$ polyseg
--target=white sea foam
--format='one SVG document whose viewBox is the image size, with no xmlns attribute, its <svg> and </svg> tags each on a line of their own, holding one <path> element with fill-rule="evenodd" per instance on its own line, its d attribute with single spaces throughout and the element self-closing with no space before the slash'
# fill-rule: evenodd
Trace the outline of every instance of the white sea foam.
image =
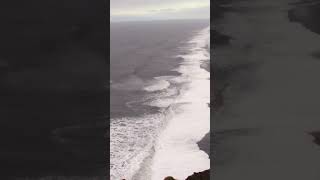
<svg viewBox="0 0 320 180">
<path fill-rule="evenodd" d="M 111 86 L 113 89 L 122 90 L 132 90 L 136 91 L 138 90 L 142 90 L 150 92 L 159 91 L 163 90 L 169 87 L 170 85 L 170 83 L 166 80 L 169 76 L 160 77 L 156 77 L 150 80 L 145 80 L 141 78 L 136 75 L 131 75 L 123 79 L 116 83 L 110 82 Z"/>
<path fill-rule="evenodd" d="M 152 92 L 154 91 L 158 91 L 168 88 L 170 85 L 171 84 L 167 81 L 163 79 L 154 79 L 153 81 L 149 81 L 149 83 L 144 86 L 146 87 L 142 88 L 146 91 Z"/>
<path fill-rule="evenodd" d="M 175 98 L 167 97 L 162 98 L 157 100 L 154 100 L 143 104 L 147 105 L 161 108 L 165 108 L 170 106 L 171 105 L 175 102 Z"/>
<path fill-rule="evenodd" d="M 136 76 L 129 77 L 122 82 L 111 84 L 114 89 L 139 90 L 147 91 L 148 95 L 141 100 L 141 104 L 163 108 L 161 112 L 157 114 L 149 114 L 138 117 L 132 117 L 111 119 L 110 138 L 111 163 L 110 164 L 111 180 L 125 179 L 130 180 L 163 180 L 165 176 L 171 175 L 177 178 L 182 179 L 195 172 L 205 170 L 210 168 L 208 155 L 198 149 L 197 143 L 209 131 L 210 125 L 210 115 L 208 105 L 210 97 L 209 73 L 200 67 L 203 60 L 209 60 L 208 52 L 202 47 L 208 46 L 209 32 L 209 27 L 201 32 L 188 43 L 187 49 L 191 50 L 190 53 L 179 57 L 183 59 L 179 67 L 173 70 L 180 72 L 181 76 L 164 76 L 156 77 L 151 80 L 143 80 Z M 145 164 L 145 160 L 151 158 L 150 164 Z M 139 172 L 141 170 L 146 171 L 148 168 L 150 172 Z M 143 166 L 149 167 L 144 169 Z M 154 153 L 154 157 L 150 156 Z"/>
<path fill-rule="evenodd" d="M 166 117 L 170 117 L 169 112 L 171 111 L 167 111 L 167 113 L 162 113 L 150 115 L 144 115 L 140 117 L 130 118 L 111 119 L 110 134 L 111 139 L 110 142 L 110 179 L 115 180 L 124 179 L 131 180 L 140 168 L 145 158 L 149 156 L 155 143 L 155 139 L 159 133 L 160 129 L 158 128 L 163 126 L 164 120 Z"/>
<path fill-rule="evenodd" d="M 201 140 L 210 130 L 210 111 L 208 104 L 210 101 L 210 73 L 201 68 L 201 63 L 205 60 L 209 60 L 209 53 L 204 47 L 209 46 L 209 41 L 210 37 L 209 28 L 203 30 L 189 42 L 191 51 L 189 54 L 178 56 L 183 58 L 184 60 L 176 70 L 182 74 L 176 78 L 176 82 L 185 82 L 186 84 L 182 87 L 180 95 L 175 99 L 175 103 L 180 103 L 179 108 L 175 111 L 175 115 L 169 121 L 167 126 L 162 132 L 157 141 L 152 166 L 152 180 L 162 180 L 169 175 L 179 179 L 183 179 L 195 172 L 202 171 L 210 168 L 210 161 L 208 155 L 199 149 L 197 142 Z"/>
<path fill-rule="evenodd" d="M 165 91 L 157 92 L 156 94 L 148 96 L 149 100 L 145 101 L 143 104 L 145 105 L 162 108 L 166 108 L 170 106 L 175 103 L 176 97 L 179 93 L 178 89 L 176 85 L 167 87 Z M 169 79 L 166 80 L 170 81 Z M 171 78 L 173 78 L 172 76 Z"/>
</svg>

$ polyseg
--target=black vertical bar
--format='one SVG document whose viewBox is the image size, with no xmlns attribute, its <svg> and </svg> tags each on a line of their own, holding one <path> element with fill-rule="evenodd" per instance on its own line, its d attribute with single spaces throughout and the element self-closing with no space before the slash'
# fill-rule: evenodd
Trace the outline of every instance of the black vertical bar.
<svg viewBox="0 0 320 180">
<path fill-rule="evenodd" d="M 106 87 L 109 79 L 109 73 L 106 42 L 108 41 L 106 18 L 110 12 L 105 0 L 35 0 L 31 1 L 15 0 L 5 0 L 0 2 L 0 20 L 1 24 L 0 35 L 0 167 L 0 179 L 32 178 L 33 179 L 47 178 L 100 179 L 105 179 L 106 155 L 106 147 L 105 130 L 108 117 L 108 91 Z"/>
</svg>

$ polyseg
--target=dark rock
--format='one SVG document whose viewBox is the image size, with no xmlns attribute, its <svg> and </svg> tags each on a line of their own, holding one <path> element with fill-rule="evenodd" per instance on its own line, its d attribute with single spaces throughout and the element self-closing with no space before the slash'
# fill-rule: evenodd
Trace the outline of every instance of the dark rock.
<svg viewBox="0 0 320 180">
<path fill-rule="evenodd" d="M 164 180 L 177 180 L 175 179 L 171 176 L 166 177 Z"/>
<path fill-rule="evenodd" d="M 210 180 L 210 170 L 207 170 L 202 172 L 196 173 L 195 173 L 187 178 L 186 180 Z"/>
</svg>

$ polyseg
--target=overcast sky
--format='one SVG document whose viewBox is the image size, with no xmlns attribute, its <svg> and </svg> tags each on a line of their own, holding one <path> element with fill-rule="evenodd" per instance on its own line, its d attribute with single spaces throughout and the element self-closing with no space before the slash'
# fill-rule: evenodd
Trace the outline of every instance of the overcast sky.
<svg viewBox="0 0 320 180">
<path fill-rule="evenodd" d="M 210 16 L 210 0 L 111 0 L 110 3 L 111 7 L 110 12 L 111 10 L 111 21 L 121 21 L 144 20 L 153 20 L 157 19 L 161 20 L 170 19 L 208 19 Z"/>
</svg>

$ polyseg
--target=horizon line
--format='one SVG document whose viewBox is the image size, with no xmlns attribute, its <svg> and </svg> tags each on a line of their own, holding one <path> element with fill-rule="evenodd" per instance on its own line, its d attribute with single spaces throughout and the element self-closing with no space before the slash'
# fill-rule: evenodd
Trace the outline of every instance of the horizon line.
<svg viewBox="0 0 320 180">
<path fill-rule="evenodd" d="M 125 22 L 144 22 L 159 21 L 185 21 L 200 20 L 208 20 L 210 23 L 211 18 L 210 17 L 208 18 L 188 18 L 184 19 L 184 18 L 179 19 L 181 18 L 173 19 L 144 19 L 128 20 L 117 20 L 115 21 L 110 19 L 109 23 L 110 21 L 110 23 Z"/>
</svg>

